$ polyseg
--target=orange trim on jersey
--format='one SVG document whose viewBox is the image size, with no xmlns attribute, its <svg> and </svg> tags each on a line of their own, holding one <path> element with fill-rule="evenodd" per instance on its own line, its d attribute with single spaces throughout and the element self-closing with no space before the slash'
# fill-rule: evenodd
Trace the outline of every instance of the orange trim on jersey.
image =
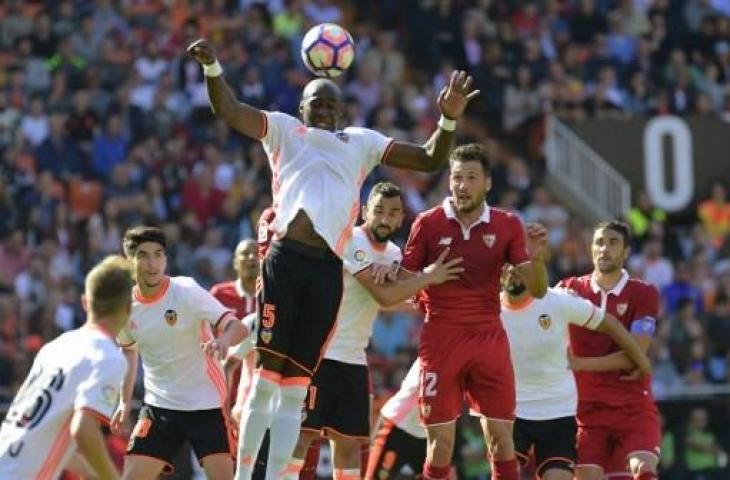
<svg viewBox="0 0 730 480">
<path fill-rule="evenodd" d="M 350 475 L 344 472 L 349 469 L 334 469 L 333 476 L 333 480 L 358 480 L 359 478 L 359 470 L 358 473 L 354 475 Z M 352 470 L 356 470 L 358 469 L 354 469 Z"/>
<path fill-rule="evenodd" d="M 374 478 L 375 470 L 378 466 L 378 462 L 388 438 L 395 425 L 395 423 L 387 419 L 385 419 L 384 423 L 376 435 L 372 449 L 371 447 L 365 478 L 367 480 L 371 480 Z"/>
<path fill-rule="evenodd" d="M 228 319 L 224 325 L 223 324 L 224 329 L 228 322 L 232 320 L 238 320 L 233 312 L 229 310 L 229 311 L 224 312 L 213 325 L 213 329 L 217 331 L 218 327 L 219 327 L 221 322 L 228 317 Z"/>
<path fill-rule="evenodd" d="M 110 423 L 110 417 L 90 407 L 81 407 L 79 410 L 87 412 L 102 423 L 104 426 L 108 426 Z"/>
<path fill-rule="evenodd" d="M 169 288 L 171 281 L 169 276 L 164 276 L 163 278 L 161 287 L 150 297 L 144 297 L 138 285 L 134 285 L 133 292 L 134 298 L 141 303 L 146 304 L 151 304 L 155 303 L 161 299 L 167 292 Z"/>
<path fill-rule="evenodd" d="M 72 415 L 64 422 L 45 459 L 37 475 L 37 480 L 54 480 L 60 472 L 61 466 L 60 464 L 68 448 L 71 439 L 70 426 Z"/>
<path fill-rule="evenodd" d="M 381 165 L 385 165 L 386 163 L 387 158 L 395 144 L 395 139 L 391 139 L 389 143 L 383 153 L 380 161 Z"/>
<path fill-rule="evenodd" d="M 227 406 L 228 392 L 227 383 L 220 363 L 207 354 L 204 354 L 206 366 L 206 372 L 218 394 L 225 426 L 227 433 L 227 437 L 230 455 L 234 455 L 236 451 L 236 441 L 232 421 L 229 416 Z M 201 322 L 200 337 L 202 343 L 212 339 L 213 335 L 209 324 Z"/>
<path fill-rule="evenodd" d="M 257 368 L 259 369 L 255 369 L 253 375 L 255 376 L 257 375 L 269 381 L 278 385 L 282 382 L 282 377 L 280 373 L 268 370 L 261 368 Z"/>
<path fill-rule="evenodd" d="M 532 303 L 534 299 L 530 296 L 526 294 L 525 298 L 520 301 L 512 303 L 507 295 L 503 295 L 501 300 L 502 306 L 510 310 L 516 311 L 521 310 L 527 307 Z"/>
<path fill-rule="evenodd" d="M 280 386 L 284 387 L 289 386 L 300 386 L 307 387 L 311 382 L 311 378 L 307 377 L 285 377 L 287 378 L 282 378 L 280 382 Z"/>
<path fill-rule="evenodd" d="M 347 223 L 343 230 L 341 231 L 336 244 L 334 253 L 341 257 L 349 240 L 352 236 L 352 231 L 359 214 L 360 207 L 359 196 L 356 197 L 351 206 Z M 356 183 L 359 189 L 366 177 L 367 173 L 364 168 L 360 170 Z"/>
<path fill-rule="evenodd" d="M 274 350 L 268 349 L 270 348 L 256 346 L 254 350 L 264 351 L 266 352 L 284 359 L 290 362 L 310 375 L 313 375 L 313 371 L 310 369 L 302 365 L 290 357 Z"/>
<path fill-rule="evenodd" d="M 575 464 L 574 460 L 570 459 L 566 457 L 549 457 L 543 461 L 536 469 L 537 472 L 541 472 L 540 471 L 545 464 L 551 461 L 555 461 L 558 460 L 567 462 L 570 466 Z M 539 477 L 542 478 L 542 476 Z"/>
</svg>

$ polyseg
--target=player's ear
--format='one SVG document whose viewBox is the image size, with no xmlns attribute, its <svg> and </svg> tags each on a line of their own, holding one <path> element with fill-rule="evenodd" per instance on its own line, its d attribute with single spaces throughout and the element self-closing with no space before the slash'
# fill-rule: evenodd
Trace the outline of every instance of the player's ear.
<svg viewBox="0 0 730 480">
<path fill-rule="evenodd" d="M 492 186 L 492 182 L 491 175 L 487 174 L 486 175 L 485 180 L 486 188 L 486 192 L 488 192 L 490 191 Z"/>
<path fill-rule="evenodd" d="M 85 294 L 86 293 L 82 294 L 81 295 L 81 306 L 84 312 L 87 313 L 89 312 L 88 304 L 88 300 Z"/>
<path fill-rule="evenodd" d="M 361 216 L 364 222 L 365 221 L 367 220 L 367 202 L 366 204 L 361 206 Z"/>
</svg>

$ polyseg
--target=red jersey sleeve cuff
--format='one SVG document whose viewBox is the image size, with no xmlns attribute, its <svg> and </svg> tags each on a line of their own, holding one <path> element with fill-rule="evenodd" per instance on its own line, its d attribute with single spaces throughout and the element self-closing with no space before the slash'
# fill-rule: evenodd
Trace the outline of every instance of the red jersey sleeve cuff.
<svg viewBox="0 0 730 480">
<path fill-rule="evenodd" d="M 225 326 L 229 321 L 233 320 L 237 320 L 237 319 L 234 314 L 230 311 L 226 311 L 226 312 L 222 314 L 219 318 L 214 324 L 213 326 L 214 330 L 216 330 L 221 326 Z"/>
</svg>

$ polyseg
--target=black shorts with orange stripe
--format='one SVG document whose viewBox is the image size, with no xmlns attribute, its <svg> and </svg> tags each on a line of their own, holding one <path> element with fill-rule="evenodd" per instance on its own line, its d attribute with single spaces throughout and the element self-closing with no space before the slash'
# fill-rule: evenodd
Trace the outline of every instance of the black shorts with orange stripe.
<svg viewBox="0 0 730 480">
<path fill-rule="evenodd" d="M 305 403 L 305 415 L 302 425 L 302 430 L 319 431 L 327 435 L 332 433 L 350 437 L 355 437 L 367 442 L 370 431 L 370 402 L 369 373 L 366 365 L 351 364 L 329 359 L 324 359 L 312 380 Z"/>
<path fill-rule="evenodd" d="M 391 478 L 396 478 L 403 468 L 407 466 L 415 473 L 416 478 L 421 478 L 421 473 L 426 457 L 427 438 L 418 438 L 397 427 L 392 421 L 385 418 L 378 431 L 371 449 L 365 479 L 370 480 L 375 480 Z"/>
<path fill-rule="evenodd" d="M 186 411 L 166 409 L 144 404 L 140 410 L 138 420 L 133 430 L 127 449 L 127 455 L 139 455 L 152 457 L 166 462 L 165 473 L 172 473 L 174 461 L 186 441 L 190 443 L 199 461 L 208 456 L 219 454 L 231 455 L 232 451 L 229 442 L 225 420 L 221 409 Z"/>
<path fill-rule="evenodd" d="M 343 289 L 343 268 L 341 259 L 329 250 L 316 248 L 286 238 L 272 242 L 262 263 L 261 288 L 257 295 L 258 305 L 258 325 L 257 350 L 282 358 L 291 363 L 309 376 L 313 375 L 318 367 L 335 326 Z"/>
<path fill-rule="evenodd" d="M 573 471 L 577 455 L 576 446 L 576 436 L 577 428 L 575 416 L 546 420 L 527 420 L 518 417 L 514 424 L 513 435 L 515 450 L 518 458 L 523 466 L 529 461 L 531 453 L 534 457 L 537 473 L 541 477 L 548 469 L 555 468 Z"/>
</svg>

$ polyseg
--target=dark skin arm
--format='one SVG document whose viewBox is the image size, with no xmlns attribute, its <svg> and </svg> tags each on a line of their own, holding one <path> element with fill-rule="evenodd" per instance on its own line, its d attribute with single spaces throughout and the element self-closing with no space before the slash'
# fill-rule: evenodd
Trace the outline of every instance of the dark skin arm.
<svg viewBox="0 0 730 480">
<path fill-rule="evenodd" d="M 215 77 L 205 77 L 206 85 L 213 111 L 230 126 L 245 136 L 258 139 L 264 131 L 265 119 L 263 111 L 239 101 L 222 75 Z M 454 132 L 438 128 L 424 145 L 420 145 L 404 142 L 395 142 L 387 156 L 386 164 L 395 167 L 426 172 L 436 172 L 446 165 L 454 140 Z M 473 79 L 463 71 L 454 71 L 448 84 L 438 95 L 438 105 L 443 115 L 448 119 L 457 120 L 461 117 L 469 101 L 479 94 L 479 90 L 472 90 Z M 198 39 L 187 48 L 187 54 L 203 66 L 215 63 L 216 59 L 214 49 L 206 39 Z"/>
</svg>

